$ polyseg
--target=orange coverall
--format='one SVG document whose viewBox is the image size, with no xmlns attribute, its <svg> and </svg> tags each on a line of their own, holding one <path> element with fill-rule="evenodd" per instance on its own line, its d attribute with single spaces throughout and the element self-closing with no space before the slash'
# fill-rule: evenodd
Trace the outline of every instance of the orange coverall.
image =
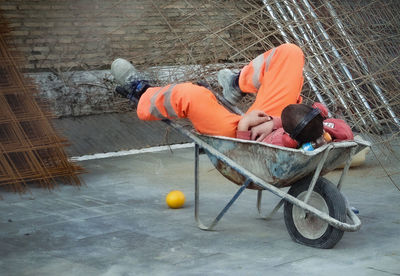
<svg viewBox="0 0 400 276">
<path fill-rule="evenodd" d="M 232 137 L 236 137 L 236 129 L 241 116 L 230 112 L 226 108 L 219 104 L 213 93 L 207 88 L 190 83 L 181 83 L 179 84 L 172 84 L 162 87 L 150 87 L 140 98 L 137 109 L 138 117 L 143 120 L 160 120 L 166 118 L 172 119 L 181 118 L 188 118 L 199 133 Z M 255 101 L 247 112 L 254 110 L 261 110 L 272 116 L 280 116 L 283 109 L 290 104 L 301 103 L 302 99 L 300 95 L 303 83 L 303 76 L 304 56 L 302 50 L 294 44 L 283 44 L 258 56 L 242 69 L 239 78 L 239 88 L 246 93 L 257 93 Z"/>
</svg>

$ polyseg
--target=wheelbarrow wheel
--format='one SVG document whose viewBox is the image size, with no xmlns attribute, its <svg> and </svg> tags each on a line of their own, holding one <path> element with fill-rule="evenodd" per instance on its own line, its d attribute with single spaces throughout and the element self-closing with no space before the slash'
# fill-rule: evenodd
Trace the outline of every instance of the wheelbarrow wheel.
<svg viewBox="0 0 400 276">
<path fill-rule="evenodd" d="M 320 248 L 332 248 L 343 237 L 343 231 L 332 226 L 310 213 L 301 208 L 286 201 L 284 208 L 284 218 L 287 229 L 292 239 L 297 242 L 308 246 Z M 342 222 L 346 222 L 346 208 L 345 199 L 336 187 L 328 180 L 321 177 L 317 181 L 313 191 L 310 196 L 308 204 Z M 305 199 L 311 178 L 305 178 L 292 185 L 288 193 L 293 196 L 301 200 Z"/>
</svg>

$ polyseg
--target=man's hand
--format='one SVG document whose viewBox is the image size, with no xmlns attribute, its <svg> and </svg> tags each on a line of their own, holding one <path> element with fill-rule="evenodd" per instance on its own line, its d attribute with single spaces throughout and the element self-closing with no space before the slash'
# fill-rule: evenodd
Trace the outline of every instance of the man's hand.
<svg viewBox="0 0 400 276">
<path fill-rule="evenodd" d="M 272 132 L 274 125 L 274 124 L 273 120 L 269 120 L 271 121 L 268 121 L 258 125 L 251 128 L 251 140 L 255 140 L 260 142 L 264 140 L 264 138 Z"/>
<path fill-rule="evenodd" d="M 238 124 L 238 131 L 247 131 L 254 127 L 262 124 L 266 122 L 271 120 L 272 118 L 264 112 L 259 110 L 254 110 L 249 113 L 244 115 L 241 119 Z"/>
</svg>

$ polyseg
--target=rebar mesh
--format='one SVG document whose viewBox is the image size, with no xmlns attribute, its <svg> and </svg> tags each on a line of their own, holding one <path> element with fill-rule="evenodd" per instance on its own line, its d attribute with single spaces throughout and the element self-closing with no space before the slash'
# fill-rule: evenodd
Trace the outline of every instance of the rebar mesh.
<svg viewBox="0 0 400 276">
<path fill-rule="evenodd" d="M 5 187 L 17 192 L 24 192 L 30 183 L 38 183 L 43 187 L 50 189 L 54 187 L 58 179 L 73 185 L 80 185 L 80 180 L 77 175 L 83 169 L 69 161 L 64 150 L 67 141 L 57 134 L 50 123 L 51 114 L 46 106 L 35 98 L 36 88 L 18 69 L 24 60 L 11 46 L 8 29 L 0 18 L 0 70 L 0 186 Z"/>
</svg>

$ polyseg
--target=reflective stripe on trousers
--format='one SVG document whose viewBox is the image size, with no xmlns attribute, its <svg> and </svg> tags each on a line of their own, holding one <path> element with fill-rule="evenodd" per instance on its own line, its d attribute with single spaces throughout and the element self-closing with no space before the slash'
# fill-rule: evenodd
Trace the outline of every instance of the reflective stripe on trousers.
<svg viewBox="0 0 400 276">
<path fill-rule="evenodd" d="M 264 57 L 265 53 L 262 54 L 257 57 L 252 61 L 252 65 L 254 69 L 252 80 L 253 85 L 257 90 L 261 87 L 260 79 L 262 76 L 262 68 L 265 63 L 265 72 L 267 72 L 272 58 L 276 50 L 274 47 L 267 57 Z"/>
<path fill-rule="evenodd" d="M 165 87 L 161 87 L 151 98 L 150 103 L 150 107 L 149 111 L 151 115 L 159 119 L 163 119 L 167 118 L 174 119 L 178 118 L 178 116 L 173 108 L 171 104 L 171 96 L 173 89 L 176 85 L 177 84 L 171 84 L 166 91 L 162 92 L 161 91 L 166 88 Z M 167 117 L 163 115 L 162 114 L 158 109 L 156 105 L 156 99 L 161 95 L 159 94 L 163 94 L 164 98 L 164 106 L 167 113 Z"/>
</svg>

